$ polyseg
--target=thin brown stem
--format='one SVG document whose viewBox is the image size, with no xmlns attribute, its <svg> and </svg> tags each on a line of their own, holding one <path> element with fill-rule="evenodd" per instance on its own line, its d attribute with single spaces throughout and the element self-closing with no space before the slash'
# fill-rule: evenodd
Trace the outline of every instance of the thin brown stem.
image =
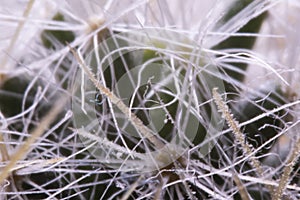
<svg viewBox="0 0 300 200">
<path fill-rule="evenodd" d="M 217 105 L 219 110 L 222 114 L 222 116 L 226 121 L 228 125 L 232 130 L 234 134 L 235 139 L 242 147 L 242 148 L 244 155 L 248 156 L 250 160 L 250 163 L 254 169 L 256 169 L 257 172 L 259 176 L 263 177 L 264 172 L 260 162 L 254 155 L 254 151 L 253 147 L 249 145 L 245 138 L 245 135 L 240 131 L 239 124 L 234 118 L 225 102 L 223 100 L 221 96 L 217 91 L 219 89 L 215 88 L 214 88 L 212 92 L 213 92 L 213 96 L 214 100 Z M 274 187 L 267 185 L 266 186 L 270 192 L 272 192 Z"/>
</svg>

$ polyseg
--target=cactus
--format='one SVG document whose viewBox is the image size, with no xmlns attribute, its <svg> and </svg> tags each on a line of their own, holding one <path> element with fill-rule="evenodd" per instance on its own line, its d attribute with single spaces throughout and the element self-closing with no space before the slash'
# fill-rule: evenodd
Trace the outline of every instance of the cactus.
<svg viewBox="0 0 300 200">
<path fill-rule="evenodd" d="M 208 47 L 200 41 L 210 39 L 201 33 L 194 34 L 195 28 L 180 24 L 179 15 L 172 12 L 177 3 L 182 6 L 182 2 L 149 2 L 139 5 L 123 2 L 118 5 L 114 2 L 98 5 L 83 1 L 77 14 L 72 3 L 59 9 L 51 20 L 39 24 L 40 38 L 32 40 L 33 50 L 40 53 L 25 52 L 18 60 L 18 64 L 0 85 L 0 150 L 2 169 L 0 173 L 1 198 L 6 199 L 241 199 L 299 199 L 299 137 L 298 130 L 299 102 L 293 82 L 285 79 L 283 71 L 272 68 L 267 60 L 253 48 L 257 37 L 236 35 L 246 33 L 261 35 L 260 30 L 264 22 L 272 23 L 267 17 L 269 11 L 271 18 L 276 2 L 243 0 L 226 3 L 225 13 L 221 19 L 217 17 L 201 22 L 212 31 L 225 33 L 213 46 Z M 275 73 L 277 77 L 256 87 L 245 81 L 249 62 L 256 67 L 263 65 L 269 73 Z M 292 138 L 290 151 L 285 158 L 275 151 L 281 144 L 283 138 Z M 40 21 L 29 18 L 17 26 L 23 27 Z M 202 5 L 201 1 L 191 4 L 187 1 L 185 6 Z M 143 26 L 137 28 L 132 16 Z M 103 9 L 107 15 L 107 20 L 99 12 Z M 288 89 L 280 80 L 291 83 Z M 84 14 L 83 9 L 89 9 L 87 18 Z M 210 17 L 218 10 L 211 9 Z M 26 71 L 20 66 L 26 66 Z M 93 10 L 98 10 L 92 15 Z"/>
</svg>

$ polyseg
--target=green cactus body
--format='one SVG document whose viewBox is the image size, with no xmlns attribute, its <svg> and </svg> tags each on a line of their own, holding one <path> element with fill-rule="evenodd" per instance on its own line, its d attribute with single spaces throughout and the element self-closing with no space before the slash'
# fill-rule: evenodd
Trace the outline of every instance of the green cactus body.
<svg viewBox="0 0 300 200">
<path fill-rule="evenodd" d="M 288 102 L 287 96 L 282 90 L 280 86 L 275 84 L 270 84 L 270 86 L 259 89 L 257 94 L 249 95 L 248 99 L 250 99 L 250 101 L 241 100 L 241 102 L 238 102 L 233 108 L 233 112 L 237 119 L 240 123 L 244 122 L 262 114 L 284 105 Z M 281 130 L 287 122 L 292 120 L 292 116 L 288 112 L 287 110 L 282 110 L 282 111 L 274 113 L 250 124 L 246 125 L 243 129 L 250 144 L 252 144 L 254 148 L 257 148 L 270 139 L 277 135 Z M 268 145 L 260 151 L 259 155 L 263 155 L 267 153 L 270 149 L 273 144 L 276 140 L 273 143 Z"/>
<path fill-rule="evenodd" d="M 66 43 L 70 43 L 75 39 L 75 35 L 73 32 L 69 31 L 48 30 L 44 30 L 41 35 L 41 38 L 43 45 L 49 49 L 51 49 L 55 48 L 55 43 L 59 43 L 63 46 L 65 46 Z M 65 21 L 64 17 L 61 13 L 57 13 L 53 18 L 52 20 L 57 21 Z"/>
<path fill-rule="evenodd" d="M 241 49 L 246 49 L 251 50 L 255 43 L 257 37 L 237 36 L 231 36 L 215 46 L 211 49 L 219 50 L 236 48 Z M 252 19 L 237 31 L 237 33 L 258 33 L 263 23 L 267 16 L 267 12 L 265 12 Z M 252 0 L 235 0 L 229 8 L 225 15 L 222 19 L 220 24 L 224 24 L 229 21 L 233 17 L 254 1 Z M 225 74 L 232 79 L 243 83 L 245 75 L 239 71 L 245 72 L 247 69 L 247 64 L 242 62 L 238 63 L 227 63 L 237 69 L 228 69 L 224 68 Z M 230 80 L 225 83 L 225 87 L 226 91 L 231 92 L 239 92 L 235 89 L 237 86 L 232 85 Z"/>
<path fill-rule="evenodd" d="M 74 32 L 70 31 L 50 30 L 44 30 L 41 34 L 41 39 L 42 43 L 45 47 L 51 51 L 54 51 L 65 46 L 68 43 L 70 43 L 75 40 L 75 36 Z M 60 81 L 62 81 L 61 85 L 62 84 L 63 88 L 67 88 L 69 84 L 68 80 L 66 80 L 65 75 L 70 72 L 69 64 L 70 66 L 70 62 L 66 57 L 60 64 L 58 71 L 56 74 L 56 78 Z M 65 21 L 64 17 L 61 13 L 57 13 L 52 19 L 52 20 L 57 21 L 61 21 L 61 22 Z M 57 65 L 57 62 L 53 62 L 53 66 Z"/>
</svg>

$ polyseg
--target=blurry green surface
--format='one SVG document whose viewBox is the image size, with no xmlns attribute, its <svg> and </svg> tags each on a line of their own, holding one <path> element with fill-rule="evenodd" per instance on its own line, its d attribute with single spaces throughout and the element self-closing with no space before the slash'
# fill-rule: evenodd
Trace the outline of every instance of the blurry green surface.
<svg viewBox="0 0 300 200">
<path fill-rule="evenodd" d="M 238 48 L 243 49 L 247 49 L 251 50 L 253 47 L 257 38 L 253 36 L 231 36 L 215 46 L 211 49 L 219 50 L 226 49 Z M 259 32 L 262 24 L 267 16 L 267 12 L 262 13 L 262 14 L 251 20 L 238 30 L 236 33 L 245 33 L 254 34 Z M 221 20 L 220 24 L 224 24 L 254 1 L 252 0 L 235 0 L 229 8 L 227 12 Z M 224 69 L 225 73 L 231 78 L 239 82 L 243 82 L 245 77 L 243 73 L 242 73 L 237 70 L 242 70 L 244 73 L 247 69 L 247 63 L 238 63 L 227 63 L 236 68 L 236 70 L 228 69 Z M 234 86 L 229 82 L 225 83 L 226 91 L 231 92 L 237 92 Z"/>
<path fill-rule="evenodd" d="M 47 49 L 50 49 L 50 51 L 54 51 L 65 46 L 67 43 L 71 43 L 75 39 L 75 35 L 72 31 L 54 30 L 44 30 L 40 35 L 42 43 Z M 69 88 L 68 87 L 69 83 L 67 79 L 66 74 L 68 74 L 70 70 L 71 62 L 66 58 L 64 59 L 63 59 L 55 75 L 55 76 L 63 87 L 65 89 Z M 64 22 L 65 21 L 64 17 L 61 13 L 57 13 L 52 19 L 54 21 Z M 55 61 L 52 66 L 54 66 L 58 63 Z"/>
<path fill-rule="evenodd" d="M 24 74 L 19 76 L 10 78 L 6 80 L 0 88 L 0 108 L 2 113 L 7 117 L 11 117 L 19 114 L 23 112 L 31 106 L 37 101 L 38 87 L 42 88 L 45 87 L 45 83 L 41 80 L 36 80 L 36 82 L 32 84 L 33 77 L 29 75 Z M 52 104 L 52 100 L 56 98 L 59 92 L 54 90 L 54 93 L 46 92 L 44 98 L 41 99 L 33 111 L 35 116 L 39 119 L 46 114 L 49 109 L 51 108 Z M 24 108 L 21 106 L 24 105 Z M 51 91 L 51 89 L 48 90 Z M 47 100 L 44 99 L 47 98 Z"/>
<path fill-rule="evenodd" d="M 231 36 L 217 45 L 212 48 L 214 49 L 218 49 L 237 48 L 252 49 L 256 40 L 256 37 L 242 36 Z M 229 8 L 227 12 L 221 20 L 221 24 L 224 24 L 229 21 L 233 17 L 247 7 L 251 2 L 252 4 L 253 0 L 235 0 L 231 6 L 229 6 Z M 247 23 L 236 32 L 238 33 L 258 33 L 264 20 L 265 20 L 267 16 L 267 12 L 265 12 L 260 15 L 254 18 Z"/>
<path fill-rule="evenodd" d="M 75 35 L 74 33 L 70 31 L 54 30 L 44 30 L 41 35 L 41 39 L 43 43 L 44 46 L 50 49 L 51 48 L 56 48 L 56 43 L 59 44 L 59 43 L 64 46 L 66 43 L 70 43 L 75 39 Z M 57 13 L 53 18 L 52 20 L 57 21 L 61 21 L 61 22 L 65 21 L 63 14 Z"/>
<path fill-rule="evenodd" d="M 247 100 L 240 100 L 237 104 L 233 106 L 233 113 L 237 120 L 241 123 L 249 120 L 259 115 L 267 112 L 284 105 L 289 102 L 286 94 L 282 90 L 280 86 L 275 84 L 270 84 L 269 86 L 259 89 L 256 94 L 248 94 Z M 246 134 L 248 142 L 255 148 L 259 147 L 268 140 L 272 138 L 278 134 L 284 127 L 287 122 L 292 121 L 292 117 L 287 110 L 282 110 L 271 115 L 268 115 L 242 128 L 243 132 Z M 273 142 L 262 149 L 259 153 L 261 155 L 267 153 L 270 149 L 273 144 Z"/>
<path fill-rule="evenodd" d="M 24 95 L 24 93 L 29 83 L 29 79 L 24 77 L 20 78 L 19 77 L 15 77 L 10 79 L 9 79 L 4 82 L 0 89 L 0 107 L 1 111 L 6 117 L 10 117 L 18 114 L 21 113 L 22 109 L 22 103 Z M 30 97 L 25 101 L 29 102 L 26 104 L 32 103 L 34 97 Z"/>
</svg>

